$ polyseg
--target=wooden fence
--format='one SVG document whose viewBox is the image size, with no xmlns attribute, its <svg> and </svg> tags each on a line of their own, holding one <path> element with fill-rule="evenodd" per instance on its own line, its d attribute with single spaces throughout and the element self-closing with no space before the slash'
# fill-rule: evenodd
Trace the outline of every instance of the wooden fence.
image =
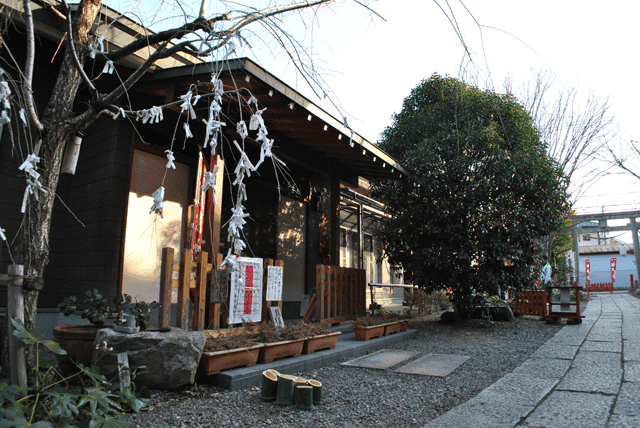
<svg viewBox="0 0 640 428">
<path fill-rule="evenodd" d="M 355 269 L 324 265 L 318 265 L 316 269 L 316 295 L 311 298 L 310 307 L 315 304 L 315 314 L 318 321 L 326 323 L 336 322 L 366 313 L 366 271 L 362 269 Z"/>
<path fill-rule="evenodd" d="M 546 316 L 548 312 L 547 292 L 543 291 L 523 291 L 516 294 L 515 303 L 515 308 L 514 313 L 518 315 L 531 315 Z"/>
<path fill-rule="evenodd" d="M 188 314 L 190 294 L 193 294 L 194 314 L 192 325 L 192 330 L 205 330 L 205 315 L 207 300 L 207 276 L 212 270 L 212 264 L 208 263 L 208 252 L 200 252 L 197 257 L 197 261 L 193 263 L 191 250 L 182 251 L 180 263 L 174 263 L 174 248 L 163 248 L 162 254 L 160 286 L 160 302 L 161 306 L 159 312 L 158 327 L 168 327 L 171 311 L 171 302 L 172 288 L 178 288 L 178 298 L 176 320 L 176 327 L 188 330 L 189 324 Z M 174 272 L 178 273 L 178 278 L 174 278 Z"/>
<path fill-rule="evenodd" d="M 586 292 L 605 292 L 610 291 L 608 292 L 613 293 L 613 283 L 595 283 L 591 284 L 586 284 L 586 289 L 585 287 Z"/>
</svg>

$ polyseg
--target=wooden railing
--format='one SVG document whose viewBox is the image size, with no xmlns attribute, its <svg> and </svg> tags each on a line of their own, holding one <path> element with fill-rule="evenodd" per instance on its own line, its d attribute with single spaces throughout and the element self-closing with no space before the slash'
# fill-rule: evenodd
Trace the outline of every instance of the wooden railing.
<svg viewBox="0 0 640 428">
<path fill-rule="evenodd" d="M 326 323 L 338 322 L 342 320 L 364 314 L 366 310 L 366 271 L 362 269 L 355 269 L 324 265 L 317 265 L 316 272 L 316 295 L 311 298 L 310 306 L 315 305 L 315 314 L 318 321 Z"/>
<path fill-rule="evenodd" d="M 590 292 L 605 292 L 610 291 L 608 292 L 613 293 L 613 283 L 594 283 L 590 284 L 586 284 L 585 290 L 589 293 Z"/>
<path fill-rule="evenodd" d="M 514 313 L 520 315 L 531 315 L 546 316 L 548 312 L 547 292 L 543 291 L 524 291 L 516 293 L 515 304 L 515 308 Z"/>
</svg>

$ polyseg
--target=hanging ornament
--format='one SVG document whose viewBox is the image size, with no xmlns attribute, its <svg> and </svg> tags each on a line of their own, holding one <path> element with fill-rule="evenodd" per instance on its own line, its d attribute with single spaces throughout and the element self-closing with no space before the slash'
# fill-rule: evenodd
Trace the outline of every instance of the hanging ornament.
<svg viewBox="0 0 640 428">
<path fill-rule="evenodd" d="M 175 158 L 172 151 L 168 150 L 166 150 L 165 153 L 168 160 L 167 165 L 166 163 L 166 168 L 169 169 L 169 168 L 176 169 L 176 167 L 174 163 L 175 159 Z"/>
<path fill-rule="evenodd" d="M 115 69 L 113 61 L 109 60 L 108 59 L 102 71 L 104 73 L 111 74 L 113 73 Z"/>
<path fill-rule="evenodd" d="M 215 165 L 212 172 L 204 172 L 204 183 L 201 189 L 205 193 L 208 189 L 212 189 L 213 199 L 215 205 L 217 205 L 216 192 L 215 193 L 216 183 L 216 174 L 219 169 L 219 165 Z"/>
<path fill-rule="evenodd" d="M 161 186 L 152 194 L 154 201 L 149 213 L 153 213 L 154 212 L 160 215 L 161 218 L 163 218 L 163 203 L 165 192 L 165 188 Z"/>
</svg>

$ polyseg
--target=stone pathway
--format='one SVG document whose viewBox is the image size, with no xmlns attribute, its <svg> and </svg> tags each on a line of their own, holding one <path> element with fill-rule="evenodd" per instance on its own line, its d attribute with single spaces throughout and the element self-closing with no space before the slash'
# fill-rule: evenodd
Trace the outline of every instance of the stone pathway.
<svg viewBox="0 0 640 428">
<path fill-rule="evenodd" d="M 592 293 L 592 299 L 584 313 L 583 323 L 578 325 L 567 325 L 512 373 L 504 377 L 470 400 L 431 421 L 425 428 L 446 427 L 485 427 L 489 428 L 508 427 L 565 428 L 640 427 L 640 300 L 625 293 Z"/>
</svg>

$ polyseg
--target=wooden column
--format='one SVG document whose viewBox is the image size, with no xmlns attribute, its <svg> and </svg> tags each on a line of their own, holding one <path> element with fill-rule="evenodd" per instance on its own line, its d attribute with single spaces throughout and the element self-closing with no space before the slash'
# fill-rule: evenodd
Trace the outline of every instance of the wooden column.
<svg viewBox="0 0 640 428">
<path fill-rule="evenodd" d="M 221 295 L 217 295 L 210 290 L 207 324 L 209 329 L 216 329 L 220 328 L 221 308 L 222 303 L 226 303 Z M 212 272 L 212 284 L 221 281 L 217 278 L 222 275 L 226 275 L 226 267 L 222 271 L 220 266 L 223 260 L 223 255 L 218 253 L 212 261 L 214 269 Z M 226 287 L 228 287 L 228 282 L 224 281 Z M 227 289 L 226 295 L 228 301 L 228 288 Z M 223 322 L 223 324 L 227 324 Z"/>
<path fill-rule="evenodd" d="M 8 294 L 6 323 L 7 327 L 6 332 L 9 336 L 9 349 L 10 375 L 12 383 L 22 387 L 27 387 L 27 376 L 25 346 L 24 342 L 12 334 L 14 328 L 11 322 L 11 317 L 24 323 L 24 307 L 23 284 L 24 280 L 22 278 L 24 269 L 22 265 L 10 265 L 8 269 L 9 278 L 7 289 Z"/>
<path fill-rule="evenodd" d="M 339 266 L 340 262 L 339 258 L 340 254 L 340 207 L 340 180 L 333 172 L 331 179 L 331 201 L 330 224 L 331 232 L 330 253 L 330 265 Z"/>
<path fill-rule="evenodd" d="M 180 272 L 178 290 L 178 298 L 176 322 L 176 327 L 183 329 L 188 330 L 189 319 L 188 315 L 190 288 L 190 275 L 193 264 L 192 259 L 192 254 L 191 250 L 186 250 L 181 253 Z"/>
<path fill-rule="evenodd" d="M 193 325 L 194 330 L 200 331 L 205 329 L 205 317 L 207 285 L 207 274 L 209 265 L 208 260 L 208 253 L 205 251 L 201 251 L 197 256 L 196 286 L 194 296 L 194 313 L 195 321 Z"/>
<path fill-rule="evenodd" d="M 162 251 L 160 286 L 160 298 L 159 296 L 161 306 L 159 310 L 158 323 L 158 327 L 160 328 L 169 326 L 170 321 L 172 289 L 174 266 L 174 249 L 166 246 Z"/>
</svg>

